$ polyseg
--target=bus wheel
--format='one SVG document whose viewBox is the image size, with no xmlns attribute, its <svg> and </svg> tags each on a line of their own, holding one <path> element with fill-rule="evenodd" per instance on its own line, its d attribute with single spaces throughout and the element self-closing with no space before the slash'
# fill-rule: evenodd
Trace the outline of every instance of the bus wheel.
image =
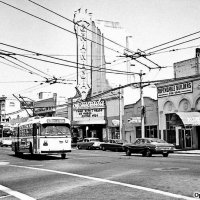
<svg viewBox="0 0 200 200">
<path fill-rule="evenodd" d="M 66 154 L 62 153 L 64 154 L 61 154 L 61 158 L 64 159 L 66 158 Z"/>
<path fill-rule="evenodd" d="M 33 155 L 33 152 L 32 143 L 30 143 L 29 150 L 30 154 Z"/>
<path fill-rule="evenodd" d="M 15 150 L 14 148 L 15 156 L 19 156 L 19 152 L 18 151 L 16 143 L 15 146 Z"/>
</svg>

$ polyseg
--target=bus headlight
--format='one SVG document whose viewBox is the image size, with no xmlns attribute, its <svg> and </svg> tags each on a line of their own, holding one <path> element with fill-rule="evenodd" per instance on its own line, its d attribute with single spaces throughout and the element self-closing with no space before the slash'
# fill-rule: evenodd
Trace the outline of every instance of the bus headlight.
<svg viewBox="0 0 200 200">
<path fill-rule="evenodd" d="M 48 146 L 48 142 L 46 141 L 44 141 L 43 146 Z"/>
</svg>

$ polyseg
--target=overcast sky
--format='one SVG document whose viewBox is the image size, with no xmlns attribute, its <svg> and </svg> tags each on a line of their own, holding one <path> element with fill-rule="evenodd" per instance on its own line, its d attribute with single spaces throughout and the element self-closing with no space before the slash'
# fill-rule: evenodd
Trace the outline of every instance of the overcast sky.
<svg viewBox="0 0 200 200">
<path fill-rule="evenodd" d="M 92 14 L 92 18 L 102 20 L 118 22 L 123 27 L 127 34 L 132 36 L 129 48 L 136 52 L 139 49 L 144 50 L 198 31 L 200 30 L 200 1 L 198 0 L 102 0 L 34 0 L 36 2 L 62 15 L 69 19 L 73 20 L 74 11 L 80 8 L 88 9 Z M 0 50 L 22 53 L 23 54 L 28 53 L 2 45 L 2 43 L 11 45 L 33 51 L 53 55 L 66 55 L 58 57 L 72 61 L 76 61 L 76 48 L 75 35 L 65 30 L 63 30 L 12 8 L 7 5 L 0 3 Z M 4 95 L 11 97 L 13 93 L 29 96 L 33 96 L 40 91 L 50 91 L 57 92 L 61 95 L 69 97 L 74 95 L 74 85 L 55 84 L 53 85 L 40 85 L 40 81 L 45 81 L 43 77 L 31 74 L 5 64 L 15 65 L 0 57 L 0 96 Z M 199 39 L 162 51 L 168 51 L 174 49 L 179 49 L 172 52 L 165 52 L 147 57 L 161 66 L 173 66 L 174 61 L 175 62 L 195 57 L 195 48 L 200 44 Z M 4 2 L 37 16 L 62 27 L 72 32 L 74 31 L 72 23 L 38 7 L 27 0 L 4 0 Z M 75 69 L 70 67 L 65 67 L 23 58 L 18 56 L 17 58 L 38 69 L 48 74 L 55 75 L 56 77 L 65 76 L 64 78 L 71 80 L 76 80 Z M 173 76 L 173 72 L 172 68 L 165 72 L 156 70 L 148 74 L 148 70 L 143 68 L 149 77 L 158 80 L 164 75 L 168 78 Z M 125 39 L 108 32 L 105 36 L 112 40 L 125 45 Z M 171 45 L 200 37 L 200 33 L 177 41 Z M 141 67 L 137 62 L 134 70 L 138 71 Z M 18 81 L 33 81 L 21 83 Z M 147 64 L 151 64 L 145 60 L 143 61 Z M 120 47 L 116 45 L 116 50 Z M 113 44 L 111 48 L 115 48 Z M 12 58 L 4 57 L 8 59 Z"/>
</svg>

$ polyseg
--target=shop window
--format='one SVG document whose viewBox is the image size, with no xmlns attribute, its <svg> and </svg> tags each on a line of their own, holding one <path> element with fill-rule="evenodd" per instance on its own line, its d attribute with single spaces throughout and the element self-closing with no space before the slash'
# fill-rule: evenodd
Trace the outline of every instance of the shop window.
<svg viewBox="0 0 200 200">
<path fill-rule="evenodd" d="M 157 126 L 155 125 L 153 126 L 145 126 L 145 137 L 150 138 L 157 138 L 158 137 L 157 130 Z"/>
<path fill-rule="evenodd" d="M 175 127 L 172 125 L 171 120 L 174 113 L 169 113 L 171 114 L 166 114 L 166 136 L 164 138 L 167 142 L 172 143 L 176 143 L 176 140 Z"/>
<path fill-rule="evenodd" d="M 167 133 L 167 142 L 170 143 L 176 143 L 176 137 L 175 130 L 168 130 Z"/>
<path fill-rule="evenodd" d="M 136 128 L 136 138 L 141 138 L 141 127 L 139 126 L 137 127 Z"/>
</svg>

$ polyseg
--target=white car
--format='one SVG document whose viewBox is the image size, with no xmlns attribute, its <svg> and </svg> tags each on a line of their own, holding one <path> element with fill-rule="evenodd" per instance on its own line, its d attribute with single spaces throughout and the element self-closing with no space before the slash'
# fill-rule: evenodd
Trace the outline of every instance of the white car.
<svg viewBox="0 0 200 200">
<path fill-rule="evenodd" d="M 77 148 L 80 149 L 100 149 L 100 144 L 103 142 L 100 142 L 99 138 L 84 138 L 83 141 L 81 141 L 77 142 Z"/>
<path fill-rule="evenodd" d="M 2 147 L 5 147 L 3 146 L 7 147 L 11 147 L 12 145 L 12 140 L 10 139 L 2 139 L 1 144 Z"/>
</svg>

